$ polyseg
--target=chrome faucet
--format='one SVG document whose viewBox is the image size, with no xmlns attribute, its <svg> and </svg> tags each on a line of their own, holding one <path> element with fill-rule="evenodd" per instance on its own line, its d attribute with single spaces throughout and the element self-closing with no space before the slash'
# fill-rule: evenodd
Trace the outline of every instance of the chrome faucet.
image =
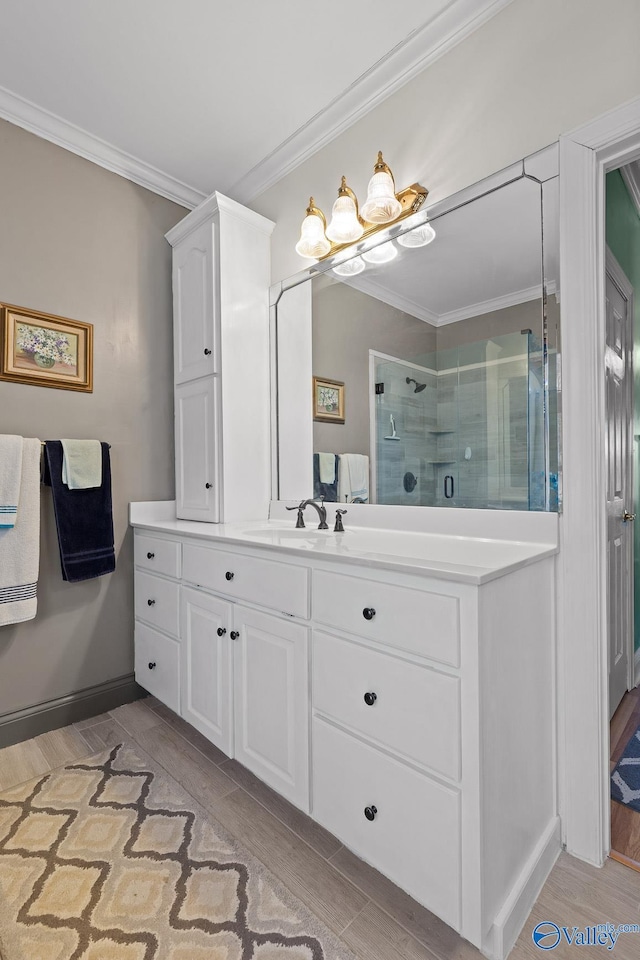
<svg viewBox="0 0 640 960">
<path fill-rule="evenodd" d="M 286 507 L 287 510 L 298 510 L 296 528 L 300 529 L 305 527 L 303 515 L 305 508 L 310 505 L 317 511 L 320 522 L 318 526 L 319 531 L 328 529 L 326 508 L 324 505 L 324 498 L 320 498 L 320 505 L 313 499 L 304 500 L 296 507 Z"/>
</svg>

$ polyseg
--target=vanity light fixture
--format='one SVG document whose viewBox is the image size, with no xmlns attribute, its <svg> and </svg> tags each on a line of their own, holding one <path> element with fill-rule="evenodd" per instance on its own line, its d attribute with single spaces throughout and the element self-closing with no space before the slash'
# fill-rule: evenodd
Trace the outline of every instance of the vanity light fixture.
<svg viewBox="0 0 640 960">
<path fill-rule="evenodd" d="M 397 248 L 393 242 L 388 242 L 372 248 L 362 254 L 363 259 L 372 264 L 384 264 L 396 258 L 398 252 Z"/>
<path fill-rule="evenodd" d="M 397 242 L 402 246 L 408 248 L 416 248 L 428 245 L 436 236 L 434 228 L 428 223 L 425 224 L 397 237 Z"/>
<path fill-rule="evenodd" d="M 299 255 L 307 258 L 320 259 L 328 254 L 331 249 L 331 245 L 325 234 L 326 220 L 322 211 L 315 206 L 314 198 L 310 197 L 309 205 L 306 211 L 306 215 L 301 227 L 301 235 L 295 249 Z"/>
<path fill-rule="evenodd" d="M 338 275 L 347 277 L 354 276 L 362 272 L 367 267 L 360 255 L 353 258 L 333 267 L 332 272 Z"/>
<path fill-rule="evenodd" d="M 302 226 L 300 239 L 296 245 L 296 251 L 303 257 L 320 260 L 335 254 L 351 244 L 415 213 L 423 206 L 429 191 L 417 183 L 396 193 L 393 175 L 380 151 L 368 186 L 367 201 L 359 212 L 357 198 L 343 175 L 337 198 L 333 206 L 331 220 L 328 228 L 322 211 L 311 197 Z M 374 262 L 385 262 L 397 255 L 397 249 L 393 248 L 396 252 Z M 412 245 L 422 245 L 428 241 Z"/>
</svg>

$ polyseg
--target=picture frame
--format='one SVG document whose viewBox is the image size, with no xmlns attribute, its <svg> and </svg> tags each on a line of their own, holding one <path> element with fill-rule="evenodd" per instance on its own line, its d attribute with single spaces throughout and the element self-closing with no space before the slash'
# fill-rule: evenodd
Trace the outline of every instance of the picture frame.
<svg viewBox="0 0 640 960">
<path fill-rule="evenodd" d="M 0 380 L 9 381 L 37 386 L 93 393 L 93 325 L 91 324 L 8 304 L 0 304 Z"/>
<path fill-rule="evenodd" d="M 344 392 L 345 386 L 344 382 L 331 379 L 313 376 L 313 417 L 314 421 L 344 424 L 345 420 L 345 399 Z"/>
</svg>

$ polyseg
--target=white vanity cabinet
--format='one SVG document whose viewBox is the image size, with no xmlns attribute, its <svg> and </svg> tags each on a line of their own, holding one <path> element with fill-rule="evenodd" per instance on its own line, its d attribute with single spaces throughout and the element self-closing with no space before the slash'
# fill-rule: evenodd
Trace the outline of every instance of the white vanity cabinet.
<svg viewBox="0 0 640 960">
<path fill-rule="evenodd" d="M 219 534 L 188 536 L 189 525 L 172 519 L 156 532 L 136 529 L 136 679 L 221 748 L 331 832 L 350 849 L 496 960 L 507 955 L 560 848 L 555 784 L 553 550 L 538 544 L 504 548 L 504 570 L 481 573 L 477 540 L 456 565 L 448 559 L 436 576 L 408 561 L 382 569 L 357 558 L 358 533 L 339 541 L 327 533 L 325 556 L 318 556 L 322 542 L 283 531 L 284 542 L 308 543 L 306 549 L 280 549 L 256 541 L 263 531 L 248 524 L 224 525 Z"/>
<path fill-rule="evenodd" d="M 274 223 L 216 192 L 180 222 L 166 236 L 173 249 L 176 511 L 179 518 L 213 522 L 266 516 L 270 494 L 270 438 L 269 331 L 270 237 Z"/>
<path fill-rule="evenodd" d="M 202 541 L 157 537 L 135 531 L 135 675 L 138 683 L 184 718 L 226 754 L 235 758 L 294 804 L 309 812 L 309 627 L 308 570 L 293 564 L 214 548 Z"/>
</svg>

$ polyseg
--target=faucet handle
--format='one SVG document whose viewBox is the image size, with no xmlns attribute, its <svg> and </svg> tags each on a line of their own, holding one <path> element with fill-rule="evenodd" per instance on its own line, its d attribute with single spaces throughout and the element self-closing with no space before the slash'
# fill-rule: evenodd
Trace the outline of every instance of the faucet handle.
<svg viewBox="0 0 640 960">
<path fill-rule="evenodd" d="M 304 500 L 303 503 L 297 506 L 288 506 L 285 508 L 289 511 L 297 510 L 296 529 L 305 529 L 304 516 L 303 518 Z"/>
<path fill-rule="evenodd" d="M 348 512 L 346 509 L 336 509 L 335 523 L 334 528 L 334 532 L 344 532 L 344 528 L 342 518 L 342 516 Z"/>
</svg>

